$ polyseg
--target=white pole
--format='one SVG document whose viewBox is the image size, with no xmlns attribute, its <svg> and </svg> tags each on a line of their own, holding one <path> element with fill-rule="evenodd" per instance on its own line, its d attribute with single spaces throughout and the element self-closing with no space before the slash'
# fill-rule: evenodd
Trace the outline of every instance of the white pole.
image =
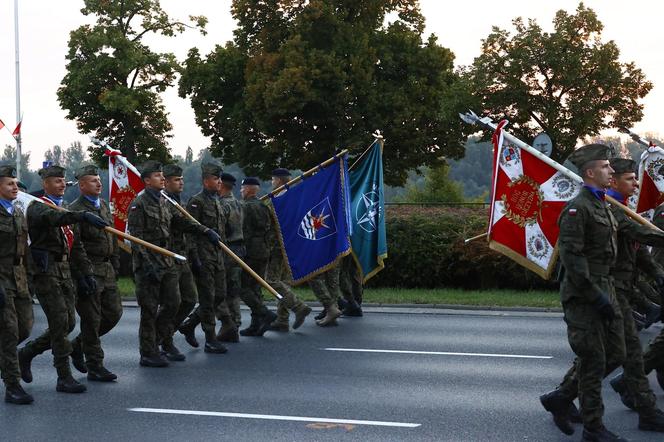
<svg viewBox="0 0 664 442">
<path fill-rule="evenodd" d="M 14 7 L 15 41 L 15 66 L 16 88 L 16 117 L 17 125 L 21 120 L 20 95 L 20 81 L 19 58 L 19 39 L 18 16 L 18 0 L 14 0 Z M 21 173 L 21 136 L 20 133 L 16 138 L 16 163 L 17 177 L 20 181 Z"/>
</svg>

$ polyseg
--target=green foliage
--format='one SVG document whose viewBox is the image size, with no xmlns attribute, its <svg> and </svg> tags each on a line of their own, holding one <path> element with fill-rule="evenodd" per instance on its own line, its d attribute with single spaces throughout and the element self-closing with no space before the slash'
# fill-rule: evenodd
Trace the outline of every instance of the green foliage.
<svg viewBox="0 0 664 442">
<path fill-rule="evenodd" d="M 464 198 L 462 186 L 449 178 L 449 166 L 444 164 L 425 171 L 424 185 L 420 187 L 411 184 L 407 189 L 405 196 L 399 199 L 408 202 L 419 203 L 442 202 L 451 202 L 453 203 L 464 202 Z"/>
<path fill-rule="evenodd" d="M 183 32 L 186 27 L 195 27 L 204 32 L 205 17 L 190 17 L 191 25 L 171 19 L 161 8 L 158 0 L 128 0 L 120 1 L 98 0 L 85 0 L 85 7 L 80 11 L 86 16 L 91 15 L 95 17 L 94 25 L 83 25 L 70 33 L 67 72 L 58 91 L 58 99 L 61 107 L 67 111 L 67 118 L 75 120 L 78 128 L 83 133 L 94 133 L 97 138 L 105 139 L 112 145 L 118 147 L 131 163 L 137 164 L 148 158 L 166 161 L 171 157 L 167 147 L 168 133 L 172 127 L 159 94 L 174 83 L 177 70 L 179 66 L 173 54 L 153 52 L 143 41 L 144 37 L 151 34 L 159 34 L 166 37 L 172 37 Z M 104 163 L 101 150 L 95 147 L 90 149 L 91 156 L 100 166 Z"/>
<path fill-rule="evenodd" d="M 37 174 L 29 169 L 30 157 L 30 152 L 23 151 L 21 155 L 21 180 L 26 186 L 31 191 L 34 185 L 35 187 L 40 180 Z M 11 145 L 5 145 L 2 155 L 0 155 L 0 164 L 9 164 L 16 165 L 16 147 Z"/>
<path fill-rule="evenodd" d="M 555 283 L 545 281 L 538 276 L 502 255 L 489 249 L 485 240 L 477 240 L 464 245 L 464 239 L 472 237 L 485 231 L 487 220 L 487 209 L 388 207 L 386 222 L 388 247 L 388 257 L 385 261 L 386 268 L 369 281 L 370 287 L 405 287 L 416 288 L 452 287 L 468 289 L 551 289 L 556 287 Z"/>
<path fill-rule="evenodd" d="M 453 72 L 453 53 L 439 45 L 435 36 L 422 40 L 424 22 L 417 0 L 308 0 L 234 0 L 232 8 L 233 17 L 239 21 L 234 40 L 203 57 L 196 48 L 190 50 L 179 85 L 181 97 L 190 96 L 197 122 L 203 133 L 211 138 L 213 152 L 227 163 L 238 162 L 247 173 L 266 177 L 276 165 L 305 170 L 331 156 L 337 149 L 348 148 L 355 156 L 365 149 L 374 130 L 381 129 L 387 141 L 384 156 L 385 183 L 403 185 L 408 171 L 420 166 L 435 167 L 444 163 L 443 157 L 458 158 L 462 153 L 464 136 L 469 129 L 457 118 L 457 113 L 468 108 L 470 97 L 467 84 Z M 387 15 L 398 19 L 384 26 Z"/>
<path fill-rule="evenodd" d="M 544 131 L 550 135 L 554 143 L 552 158 L 560 161 L 570 154 L 581 137 L 598 134 L 602 129 L 622 127 L 630 127 L 643 117 L 643 105 L 638 102 L 652 89 L 652 83 L 646 80 L 644 73 L 632 63 L 620 63 L 618 47 L 614 41 L 602 42 L 603 26 L 593 10 L 580 3 L 573 15 L 559 9 L 553 20 L 554 32 L 544 32 L 533 19 L 525 23 L 520 17 L 513 21 L 515 33 L 494 27 L 492 33 L 482 42 L 482 52 L 465 74 L 473 85 L 475 93 L 482 104 L 482 112 L 497 120 L 506 117 L 510 122 L 510 129 L 525 141 L 532 141 L 538 132 Z"/>
</svg>

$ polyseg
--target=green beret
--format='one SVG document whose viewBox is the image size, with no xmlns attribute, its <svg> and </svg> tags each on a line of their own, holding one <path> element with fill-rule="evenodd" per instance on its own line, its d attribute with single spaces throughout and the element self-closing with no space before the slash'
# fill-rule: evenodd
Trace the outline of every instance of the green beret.
<svg viewBox="0 0 664 442">
<path fill-rule="evenodd" d="M 247 177 L 242 180 L 242 185 L 253 185 L 260 186 L 260 181 L 255 177 Z"/>
<path fill-rule="evenodd" d="M 64 178 L 66 169 L 57 165 L 50 165 L 50 166 L 40 169 L 38 173 L 41 178 L 44 179 L 51 177 L 55 177 Z"/>
<path fill-rule="evenodd" d="M 568 158 L 579 170 L 587 163 L 591 161 L 602 160 L 609 160 L 610 147 L 602 144 L 589 144 L 576 149 Z"/>
<path fill-rule="evenodd" d="M 615 157 L 610 159 L 610 164 L 613 169 L 615 174 L 632 173 L 636 173 L 636 164 L 635 160 Z"/>
<path fill-rule="evenodd" d="M 183 169 L 177 165 L 175 164 L 168 164 L 163 166 L 163 172 L 165 177 L 179 177 L 183 176 Z"/>
<path fill-rule="evenodd" d="M 152 160 L 147 160 L 143 165 L 141 171 L 141 178 L 145 178 L 149 177 L 151 173 L 158 172 L 162 172 L 162 165 L 160 162 Z"/>
<path fill-rule="evenodd" d="M 4 166 L 0 166 L 0 177 L 4 177 L 15 178 L 17 177 L 16 167 L 9 165 L 2 165 Z"/>
<path fill-rule="evenodd" d="M 221 166 L 215 163 L 209 162 L 201 164 L 202 174 L 204 177 L 209 175 L 213 176 L 220 177 L 223 171 Z"/>
<path fill-rule="evenodd" d="M 99 170 L 97 166 L 93 165 L 87 165 L 79 167 L 76 171 L 75 176 L 75 178 L 78 180 L 84 176 L 92 175 L 93 176 L 98 176 L 99 174 Z"/>
</svg>

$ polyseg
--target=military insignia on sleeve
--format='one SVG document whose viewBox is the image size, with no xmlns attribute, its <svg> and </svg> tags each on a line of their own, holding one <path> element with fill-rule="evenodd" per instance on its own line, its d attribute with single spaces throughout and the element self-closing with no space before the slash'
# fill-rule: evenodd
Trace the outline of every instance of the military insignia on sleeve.
<svg viewBox="0 0 664 442">
<path fill-rule="evenodd" d="M 191 207 L 196 208 L 197 208 L 197 205 L 195 204 L 191 204 Z"/>
<path fill-rule="evenodd" d="M 568 214 L 571 216 L 576 216 L 577 212 L 577 209 L 573 208 L 568 210 Z"/>
<path fill-rule="evenodd" d="M 130 209 L 130 210 L 134 210 L 138 207 L 134 205 L 135 206 L 131 206 Z"/>
</svg>

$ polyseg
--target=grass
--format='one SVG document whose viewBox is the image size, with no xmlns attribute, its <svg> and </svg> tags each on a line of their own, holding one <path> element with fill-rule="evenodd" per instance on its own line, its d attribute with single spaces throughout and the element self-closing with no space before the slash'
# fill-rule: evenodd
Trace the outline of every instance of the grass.
<svg viewBox="0 0 664 442">
<path fill-rule="evenodd" d="M 377 288 L 376 288 L 367 288 L 364 293 L 364 302 L 368 303 L 387 304 L 439 304 L 496 307 L 525 307 L 560 308 L 560 302 L 558 292 L 552 291 L 482 290 L 465 290 L 444 288 L 432 289 Z M 119 279 L 118 286 L 121 295 L 126 298 L 134 298 L 134 284 L 131 278 L 124 277 Z M 303 301 L 317 301 L 311 290 L 305 287 L 298 287 L 294 290 Z M 270 299 L 271 295 L 264 293 L 265 299 Z"/>
</svg>

